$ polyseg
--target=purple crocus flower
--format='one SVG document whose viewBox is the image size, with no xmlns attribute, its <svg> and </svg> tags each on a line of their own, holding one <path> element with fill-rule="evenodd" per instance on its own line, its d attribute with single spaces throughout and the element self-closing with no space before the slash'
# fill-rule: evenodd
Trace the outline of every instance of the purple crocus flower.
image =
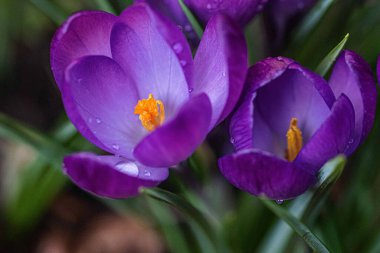
<svg viewBox="0 0 380 253">
<path fill-rule="evenodd" d="M 244 38 L 240 30 L 227 18 L 221 15 L 215 16 L 208 24 L 194 60 L 191 53 L 190 48 L 178 27 L 153 11 L 146 4 L 137 4 L 126 9 L 119 17 L 101 11 L 84 11 L 73 15 L 59 28 L 52 42 L 51 51 L 51 65 L 54 76 L 62 95 L 63 103 L 68 116 L 81 134 L 98 147 L 111 154 L 103 156 L 87 153 L 72 154 L 64 158 L 64 171 L 80 187 L 98 195 L 116 198 L 127 197 L 137 195 L 140 187 L 152 187 L 157 185 L 168 177 L 168 167 L 175 165 L 188 157 L 204 139 L 208 132 L 228 115 L 233 108 L 241 92 L 247 69 L 247 56 Z"/>
<path fill-rule="evenodd" d="M 220 13 L 230 16 L 232 18 L 242 26 L 247 25 L 257 13 L 261 11 L 268 0 L 243 0 L 235 1 L 215 0 L 211 1 L 207 0 L 184 0 L 184 2 L 205 25 L 213 15 Z M 169 17 L 178 24 L 184 27 L 186 31 L 190 31 L 191 27 L 177 0 L 134 0 L 137 2 L 146 2 L 153 7 Z"/>
<path fill-rule="evenodd" d="M 252 66 L 248 73 L 246 93 L 237 110 L 232 117 L 230 125 L 230 132 L 236 153 L 224 157 L 219 160 L 219 164 L 222 174 L 236 187 L 257 196 L 264 196 L 271 199 L 281 200 L 293 198 L 303 193 L 316 182 L 317 173 L 324 163 L 339 154 L 350 155 L 366 137 L 372 127 L 374 120 L 377 94 L 374 80 L 369 65 L 360 57 L 352 51 L 344 51 L 338 59 L 328 84 L 323 78 L 290 59 L 280 57 L 266 59 Z"/>
</svg>

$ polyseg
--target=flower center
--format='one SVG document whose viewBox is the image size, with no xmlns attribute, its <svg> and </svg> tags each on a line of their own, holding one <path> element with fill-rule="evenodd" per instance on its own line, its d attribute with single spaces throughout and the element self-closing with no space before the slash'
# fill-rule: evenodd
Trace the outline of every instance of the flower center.
<svg viewBox="0 0 380 253">
<path fill-rule="evenodd" d="M 297 118 L 292 118 L 290 122 L 289 128 L 286 135 L 287 139 L 287 147 L 285 156 L 288 161 L 293 161 L 301 150 L 303 143 L 302 133 L 300 129 L 298 128 L 297 123 Z"/>
<path fill-rule="evenodd" d="M 149 94 L 148 98 L 146 99 L 139 100 L 135 107 L 134 114 L 138 114 L 142 125 L 146 130 L 151 131 L 155 130 L 158 127 L 164 122 L 165 117 L 165 113 L 164 106 L 162 102 L 163 101 L 157 100 L 155 99 L 152 94 Z"/>
</svg>

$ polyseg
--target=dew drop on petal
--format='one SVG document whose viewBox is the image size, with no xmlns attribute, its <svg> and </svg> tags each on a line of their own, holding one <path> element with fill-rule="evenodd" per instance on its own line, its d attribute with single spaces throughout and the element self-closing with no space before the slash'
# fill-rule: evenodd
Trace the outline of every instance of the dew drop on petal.
<svg viewBox="0 0 380 253">
<path fill-rule="evenodd" d="M 188 91 L 190 93 L 192 93 L 194 89 L 193 88 L 189 88 Z"/>
<path fill-rule="evenodd" d="M 181 67 L 182 65 L 183 67 L 187 65 L 187 62 L 184 60 L 180 60 Z"/>
<path fill-rule="evenodd" d="M 114 150 L 119 150 L 120 149 L 119 145 L 115 144 L 113 144 L 112 147 Z"/>
<path fill-rule="evenodd" d="M 235 139 L 232 137 L 231 136 L 230 141 L 233 145 L 235 143 Z"/>
<path fill-rule="evenodd" d="M 151 176 L 151 172 L 147 170 L 144 170 L 144 176 L 148 176 L 147 177 Z"/>
<path fill-rule="evenodd" d="M 96 118 L 96 120 L 95 120 L 97 124 L 100 124 L 102 122 L 100 118 Z"/>
<path fill-rule="evenodd" d="M 139 170 L 136 164 L 131 162 L 121 162 L 117 164 L 116 163 L 116 167 L 119 171 L 128 175 L 137 177 L 139 174 Z"/>
<path fill-rule="evenodd" d="M 190 25 L 185 25 L 184 30 L 188 32 L 192 31 L 192 26 Z"/>
<path fill-rule="evenodd" d="M 284 203 L 284 200 L 276 200 L 276 202 L 279 206 L 280 205 Z"/>
<path fill-rule="evenodd" d="M 174 49 L 175 53 L 179 54 L 180 53 L 183 51 L 183 47 L 181 43 L 175 43 L 173 46 L 173 51 Z"/>
</svg>

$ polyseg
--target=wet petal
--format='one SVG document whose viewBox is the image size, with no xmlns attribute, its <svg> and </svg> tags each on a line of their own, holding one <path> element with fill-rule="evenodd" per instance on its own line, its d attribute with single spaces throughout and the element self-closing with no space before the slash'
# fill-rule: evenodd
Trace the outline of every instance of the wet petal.
<svg viewBox="0 0 380 253">
<path fill-rule="evenodd" d="M 181 63 L 183 61 L 191 65 L 191 56 L 189 47 L 183 36 L 179 36 L 178 28 L 170 26 L 166 26 L 169 22 L 163 22 L 145 5 L 139 4 L 127 9 L 122 14 L 119 21 L 113 28 L 111 38 L 111 45 L 113 58 L 117 61 L 136 83 L 140 98 L 146 98 L 151 93 L 165 104 L 167 116 L 172 117 L 180 107 L 189 98 L 189 90 L 188 86 Z M 162 25 L 160 29 L 156 27 Z M 177 37 L 179 41 L 174 41 Z"/>
<path fill-rule="evenodd" d="M 372 128 L 375 116 L 377 93 L 375 80 L 374 80 L 371 68 L 366 61 L 354 52 L 346 50 L 341 53 L 334 67 L 329 83 L 336 97 L 338 97 L 343 93 L 349 98 L 353 105 L 355 112 L 355 129 L 354 142 L 351 149 L 348 153 L 352 153 L 367 135 Z"/>
<path fill-rule="evenodd" d="M 316 176 L 307 172 L 302 168 L 293 163 L 280 159 L 268 153 L 252 149 L 246 149 L 231 155 L 223 157 L 219 161 L 219 166 L 222 173 L 231 184 L 240 189 L 256 196 L 264 196 L 271 199 L 282 200 L 293 198 L 303 193 L 316 182 Z"/>
<path fill-rule="evenodd" d="M 243 87 L 247 69 L 247 51 L 244 37 L 239 28 L 234 25 L 229 19 L 221 15 L 217 15 L 210 20 L 207 26 L 194 60 L 194 73 L 192 87 L 193 95 L 204 93 L 208 95 L 211 101 L 213 112 L 210 128 L 224 119 L 233 109 L 239 97 Z"/>
<path fill-rule="evenodd" d="M 168 177 L 168 168 L 150 168 L 122 158 L 114 156 L 100 156 L 90 153 L 77 153 L 64 157 L 63 167 L 64 171 L 71 179 L 78 186 L 85 190 L 100 196 L 114 198 L 124 198 L 136 196 L 138 194 L 141 187 L 154 187 L 163 181 Z"/>
<path fill-rule="evenodd" d="M 111 29 L 117 17 L 109 13 L 98 11 L 83 11 L 73 15 L 59 28 L 55 34 L 51 44 L 50 59 L 52 71 L 60 89 L 64 82 L 64 72 L 67 66 L 71 64 L 75 60 L 83 56 L 90 55 L 100 55 L 111 56 L 110 37 Z"/>
<path fill-rule="evenodd" d="M 131 158 L 134 145 L 146 134 L 139 121 L 138 116 L 134 115 L 134 107 L 138 100 L 137 94 L 134 83 L 124 72 L 117 63 L 110 58 L 103 56 L 87 56 L 80 59 L 68 68 L 66 72 L 65 85 L 62 90 L 62 95 L 64 106 L 69 117 L 80 133 L 90 141 L 99 147 L 111 153 L 116 154 Z"/>
<path fill-rule="evenodd" d="M 211 105 L 209 99 L 204 93 L 200 95 L 192 98 L 183 106 L 175 117 L 170 121 L 155 130 L 141 141 L 136 147 L 134 151 L 135 158 L 141 163 L 148 166 L 157 167 L 167 167 L 175 165 L 189 157 L 201 143 L 207 135 L 211 116 Z"/>
</svg>

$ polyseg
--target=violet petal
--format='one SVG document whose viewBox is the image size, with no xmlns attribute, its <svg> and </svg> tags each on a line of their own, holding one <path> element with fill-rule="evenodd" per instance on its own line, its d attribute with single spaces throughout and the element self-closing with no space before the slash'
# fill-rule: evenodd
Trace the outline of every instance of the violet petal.
<svg viewBox="0 0 380 253">
<path fill-rule="evenodd" d="M 192 98 L 184 105 L 173 119 L 155 130 L 143 139 L 136 147 L 134 151 L 135 158 L 141 163 L 148 166 L 157 167 L 167 167 L 175 165 L 189 157 L 201 143 L 207 135 L 211 116 L 211 105 L 208 97 L 204 94 L 200 94 L 200 95 Z"/>
<path fill-rule="evenodd" d="M 323 165 L 325 163 L 339 154 L 347 154 L 353 144 L 353 139 L 355 124 L 355 113 L 354 108 L 348 97 L 342 94 L 335 103 L 329 116 L 316 132 L 305 145 L 301 150 L 294 162 L 314 173 L 320 169 Z"/>
<path fill-rule="evenodd" d="M 134 108 L 138 100 L 138 98 L 133 81 L 129 78 L 115 61 L 105 56 L 86 56 L 73 63 L 66 71 L 66 79 L 62 91 L 62 98 L 68 116 L 81 134 L 95 145 L 111 153 L 121 155 L 128 158 L 133 158 L 132 151 L 134 146 L 146 133 L 139 121 L 138 116 L 134 115 Z"/>
<path fill-rule="evenodd" d="M 247 50 L 244 37 L 240 29 L 233 24 L 227 17 L 220 15 L 216 15 L 210 20 L 206 28 L 194 61 L 194 75 L 191 89 L 193 89 L 192 95 L 206 93 L 209 97 L 212 105 L 213 113 L 210 129 L 216 124 L 222 121 L 233 109 L 239 97 L 243 87 L 247 69 Z"/>
<path fill-rule="evenodd" d="M 222 173 L 231 184 L 244 191 L 257 196 L 264 196 L 271 199 L 282 200 L 293 198 L 303 193 L 316 182 L 316 178 L 315 174 L 311 174 L 295 164 L 278 158 L 268 153 L 259 150 L 251 149 L 247 149 L 219 159 L 219 166 Z"/>
<path fill-rule="evenodd" d="M 88 55 L 100 55 L 111 56 L 111 51 L 109 41 L 112 26 L 118 17 L 108 13 L 99 11 L 82 11 L 73 15 L 64 23 L 60 27 L 55 34 L 51 44 L 50 58 L 51 68 L 58 86 L 60 89 L 64 82 L 64 72 L 67 66 L 80 57 Z"/>
<path fill-rule="evenodd" d="M 377 96 L 376 84 L 372 72 L 371 68 L 367 62 L 353 51 L 344 50 L 340 55 L 335 65 L 329 82 L 332 89 L 336 97 L 338 97 L 343 93 L 349 98 L 355 109 L 355 129 L 354 142 L 351 149 L 348 153 L 352 153 L 367 135 L 372 128 L 374 122 Z"/>
<path fill-rule="evenodd" d="M 145 5 L 140 4 L 129 8 L 125 11 L 121 17 L 122 21 L 114 25 L 111 36 L 111 45 L 113 58 L 117 61 L 136 83 L 140 98 L 147 98 L 150 93 L 157 99 L 161 100 L 165 106 L 165 111 L 167 118 L 173 116 L 182 105 L 189 97 L 188 85 L 180 62 L 176 55 L 174 50 L 163 37 L 154 25 L 151 12 Z M 184 51 L 185 45 L 180 44 Z"/>
<path fill-rule="evenodd" d="M 64 158 L 63 167 L 64 171 L 71 179 L 78 186 L 85 190 L 100 196 L 112 198 L 123 198 L 132 197 L 138 195 L 140 187 L 154 187 L 163 181 L 168 177 L 168 168 L 151 168 L 139 165 L 134 162 L 115 156 L 100 156 L 90 153 L 77 153 L 69 155 Z"/>
</svg>

